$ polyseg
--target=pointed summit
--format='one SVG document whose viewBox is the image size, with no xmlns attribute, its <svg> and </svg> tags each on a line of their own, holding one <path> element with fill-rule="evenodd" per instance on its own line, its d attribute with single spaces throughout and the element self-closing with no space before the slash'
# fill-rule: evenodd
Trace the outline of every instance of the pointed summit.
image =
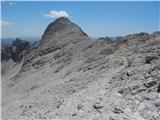
<svg viewBox="0 0 160 120">
<path fill-rule="evenodd" d="M 70 22 L 70 20 L 66 17 L 62 17 L 58 18 L 54 21 L 57 22 L 61 22 L 65 23 L 66 22 Z"/>
<path fill-rule="evenodd" d="M 64 17 L 61 17 L 57 19 L 53 22 L 48 25 L 42 37 L 42 39 L 48 38 L 49 36 L 49 38 L 54 36 L 55 35 L 60 33 L 62 37 L 64 35 L 62 34 L 70 33 L 68 34 L 73 33 L 84 35 L 87 36 L 87 34 L 83 32 L 79 26 L 71 22 L 68 18 Z"/>
</svg>

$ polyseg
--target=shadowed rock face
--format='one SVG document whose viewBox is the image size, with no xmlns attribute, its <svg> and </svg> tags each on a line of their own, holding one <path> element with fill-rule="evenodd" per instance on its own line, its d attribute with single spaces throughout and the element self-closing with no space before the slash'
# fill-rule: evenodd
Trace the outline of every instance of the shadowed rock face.
<svg viewBox="0 0 160 120">
<path fill-rule="evenodd" d="M 5 47 L 1 49 L 1 59 L 2 61 L 6 61 L 10 59 L 11 59 L 16 62 L 17 62 L 21 61 L 22 57 L 22 52 L 30 47 L 30 43 L 27 41 L 22 40 L 18 38 L 16 38 L 16 40 L 12 42 L 12 45 L 8 47 Z"/>
<path fill-rule="evenodd" d="M 159 97 L 160 89 L 160 69 L 159 65 L 160 57 L 160 35 L 158 31 L 152 34 L 141 33 L 127 36 L 118 42 L 108 43 L 106 41 L 100 40 L 95 41 L 88 37 L 78 26 L 71 22 L 66 18 L 59 18 L 49 25 L 46 29 L 43 35 L 42 40 L 31 48 L 27 50 L 20 71 L 16 71 L 10 79 L 3 79 L 2 88 L 3 97 L 2 104 L 2 117 L 7 120 L 8 119 L 47 119 L 82 120 L 86 119 L 89 120 L 97 119 L 102 120 L 159 120 L 160 102 L 159 103 L 160 95 Z"/>
</svg>

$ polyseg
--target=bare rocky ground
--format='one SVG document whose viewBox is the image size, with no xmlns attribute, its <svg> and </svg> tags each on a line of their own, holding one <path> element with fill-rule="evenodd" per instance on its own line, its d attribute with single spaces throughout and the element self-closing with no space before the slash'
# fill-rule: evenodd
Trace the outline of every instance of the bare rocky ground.
<svg viewBox="0 0 160 120">
<path fill-rule="evenodd" d="M 93 40 L 86 35 L 77 25 L 71 22 L 66 18 L 59 18 L 48 26 L 42 37 L 42 40 L 34 46 L 25 52 L 24 58 L 20 64 L 14 63 L 14 68 L 10 61 L 11 66 L 6 69 L 6 64 L 3 62 L 2 73 L 2 118 L 5 120 L 32 120 L 39 119 L 46 120 L 44 119 L 73 120 L 160 120 L 160 32 L 156 32 L 152 34 L 140 33 L 126 36 L 120 41 L 113 43 L 108 43 L 107 41 Z"/>
</svg>

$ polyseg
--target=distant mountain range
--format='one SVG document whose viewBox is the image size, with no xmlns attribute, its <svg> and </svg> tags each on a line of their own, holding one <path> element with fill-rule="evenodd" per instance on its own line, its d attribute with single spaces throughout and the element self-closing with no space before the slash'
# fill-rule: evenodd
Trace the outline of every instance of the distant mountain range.
<svg viewBox="0 0 160 120">
<path fill-rule="evenodd" d="M 25 41 L 18 38 L 16 38 L 16 39 L 12 41 L 11 40 L 13 39 L 9 39 L 9 40 L 12 42 L 7 44 L 9 45 L 3 46 L 1 48 L 1 61 L 9 61 L 7 60 L 11 59 L 16 62 L 20 61 L 23 56 L 23 51 L 27 49 L 31 46 L 29 41 Z"/>
<path fill-rule="evenodd" d="M 30 42 L 30 44 L 36 43 L 35 42 L 40 40 L 42 38 L 39 36 L 20 36 L 22 37 L 17 37 L 19 38 L 26 41 Z M 1 38 L 1 43 L 2 47 L 7 46 L 9 46 L 13 44 L 11 43 L 15 40 L 17 39 L 15 38 L 9 37 L 7 38 Z M 122 39 L 124 37 L 120 36 L 110 37 L 111 36 L 107 36 L 103 37 L 101 37 L 97 38 L 100 40 L 104 40 L 110 42 L 112 42 L 118 40 L 118 41 Z"/>
<path fill-rule="evenodd" d="M 15 40 L 14 38 L 1 38 L 1 43 L 2 47 L 5 46 L 9 46 L 13 43 L 11 42 Z"/>
<path fill-rule="evenodd" d="M 105 36 L 107 37 L 101 37 L 97 39 L 108 41 L 113 42 L 117 40 L 119 41 L 120 40 L 124 37 L 120 36 L 117 36 L 113 37 Z"/>
<path fill-rule="evenodd" d="M 41 39 L 41 37 L 39 36 L 24 36 L 20 37 L 17 38 L 19 38 L 26 41 L 30 42 L 30 44 L 32 44 Z M 1 38 L 1 45 L 2 47 L 7 46 L 11 46 L 13 41 L 17 39 L 15 38 L 9 37 L 7 38 Z"/>
</svg>

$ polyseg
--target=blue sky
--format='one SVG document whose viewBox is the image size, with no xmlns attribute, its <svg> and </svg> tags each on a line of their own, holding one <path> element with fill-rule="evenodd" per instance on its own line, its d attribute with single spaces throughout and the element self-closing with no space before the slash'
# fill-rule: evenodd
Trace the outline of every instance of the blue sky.
<svg viewBox="0 0 160 120">
<path fill-rule="evenodd" d="M 68 15 L 69 19 L 80 26 L 88 35 L 92 37 L 113 36 L 120 36 L 126 35 L 132 33 L 143 32 L 147 32 L 151 33 L 151 32 L 160 30 L 160 20 L 159 15 L 160 17 L 160 12 L 159 8 L 160 6 L 160 2 L 152 2 L 154 1 L 148 2 L 126 2 L 86 2 L 58 2 L 54 1 L 46 2 L 40 1 L 42 2 L 36 2 L 30 1 L 24 2 L 20 2 L 5 2 L 1 3 L 2 13 L 1 19 L 2 31 L 2 37 L 8 37 L 31 36 L 41 36 L 48 24 L 56 19 L 56 15 L 49 16 L 51 12 L 55 11 L 59 14 L 58 12 L 63 11 Z"/>
</svg>

